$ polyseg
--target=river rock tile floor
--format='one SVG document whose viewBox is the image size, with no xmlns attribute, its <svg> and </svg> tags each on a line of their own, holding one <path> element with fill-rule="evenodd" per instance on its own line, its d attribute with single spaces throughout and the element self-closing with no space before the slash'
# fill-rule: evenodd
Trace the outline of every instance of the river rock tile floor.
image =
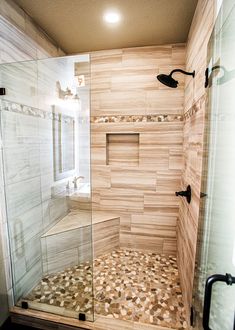
<svg viewBox="0 0 235 330">
<path fill-rule="evenodd" d="M 111 253 L 95 259 L 93 272 L 91 265 L 87 262 L 75 267 L 71 267 L 61 272 L 43 277 L 41 281 L 25 299 L 55 306 L 62 307 L 77 312 L 84 312 L 88 314 L 92 314 L 93 307 L 92 298 L 92 276 L 94 283 L 94 303 L 95 313 L 106 316 L 124 320 L 130 320 L 143 323 L 148 323 L 170 328 L 183 330 L 187 328 L 181 290 L 179 282 L 179 276 L 175 257 L 161 254 L 127 250 L 116 250 Z"/>
</svg>

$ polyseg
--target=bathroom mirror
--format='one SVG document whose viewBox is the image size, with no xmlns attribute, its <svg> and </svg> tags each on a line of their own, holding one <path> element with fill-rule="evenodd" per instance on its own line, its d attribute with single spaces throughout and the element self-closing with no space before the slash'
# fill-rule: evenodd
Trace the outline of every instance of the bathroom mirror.
<svg viewBox="0 0 235 330">
<path fill-rule="evenodd" d="M 55 106 L 53 106 L 53 112 L 52 110 L 53 118 L 53 150 L 54 176 L 54 180 L 57 181 L 74 175 L 75 169 L 75 118 L 71 116 L 65 115 L 56 111 Z"/>
</svg>

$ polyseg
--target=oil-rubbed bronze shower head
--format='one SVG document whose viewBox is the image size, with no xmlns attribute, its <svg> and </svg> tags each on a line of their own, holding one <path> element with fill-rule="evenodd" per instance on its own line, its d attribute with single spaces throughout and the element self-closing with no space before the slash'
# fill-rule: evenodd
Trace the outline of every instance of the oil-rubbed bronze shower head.
<svg viewBox="0 0 235 330">
<path fill-rule="evenodd" d="M 172 77 L 173 73 L 178 72 L 180 72 L 187 75 L 192 75 L 194 79 L 195 75 L 195 71 L 191 72 L 187 72 L 180 69 L 176 69 L 172 71 L 171 72 L 169 75 L 163 74 L 158 75 L 157 78 L 161 83 L 169 87 L 173 88 L 177 88 L 179 82 Z"/>
<path fill-rule="evenodd" d="M 161 74 L 157 76 L 157 79 L 163 84 L 169 87 L 173 88 L 177 88 L 178 82 L 177 80 L 173 79 L 171 75 Z"/>
</svg>

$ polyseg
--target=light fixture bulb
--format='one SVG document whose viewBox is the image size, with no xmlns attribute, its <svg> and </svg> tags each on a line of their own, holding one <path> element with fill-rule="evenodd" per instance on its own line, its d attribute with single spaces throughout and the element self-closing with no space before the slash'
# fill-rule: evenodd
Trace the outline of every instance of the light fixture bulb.
<svg viewBox="0 0 235 330">
<path fill-rule="evenodd" d="M 112 24 L 114 24 L 118 23 L 121 19 L 121 17 L 119 13 L 115 11 L 109 11 L 105 13 L 103 19 L 104 17 L 105 22 Z"/>
</svg>

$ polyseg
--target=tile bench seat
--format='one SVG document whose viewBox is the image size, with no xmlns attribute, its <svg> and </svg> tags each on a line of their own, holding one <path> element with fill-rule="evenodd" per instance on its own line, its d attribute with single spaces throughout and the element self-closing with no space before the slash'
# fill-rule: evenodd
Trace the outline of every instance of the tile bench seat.
<svg viewBox="0 0 235 330">
<path fill-rule="evenodd" d="M 118 215 L 109 212 L 99 211 L 92 212 L 88 210 L 71 210 L 67 215 L 45 233 L 41 238 L 43 261 L 43 273 L 48 274 L 64 270 L 65 268 L 79 264 L 83 262 L 92 260 L 92 253 L 94 258 L 99 256 L 99 255 L 108 253 L 120 246 L 119 234 L 120 228 L 120 219 Z"/>
</svg>

